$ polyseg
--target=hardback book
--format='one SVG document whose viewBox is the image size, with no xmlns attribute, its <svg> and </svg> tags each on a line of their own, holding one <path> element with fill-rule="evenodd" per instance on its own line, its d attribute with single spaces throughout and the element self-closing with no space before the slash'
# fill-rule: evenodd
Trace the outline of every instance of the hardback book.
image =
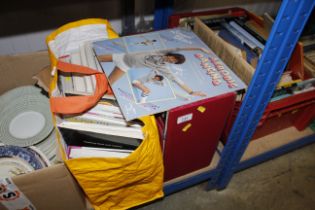
<svg viewBox="0 0 315 210">
<path fill-rule="evenodd" d="M 70 146 L 94 147 L 99 148 L 113 149 L 132 150 L 136 149 L 141 143 L 142 141 L 143 140 L 139 139 L 110 135 L 93 133 L 93 132 L 82 131 L 71 129 L 63 128 L 59 128 L 59 130 L 67 147 Z"/>
<path fill-rule="evenodd" d="M 219 96 L 199 101 L 173 109 L 167 112 L 166 122 L 164 132 L 164 150 L 163 148 L 165 174 L 164 175 L 164 180 L 167 181 L 190 173 L 209 166 L 211 162 L 227 120 L 233 110 L 236 94 L 234 93 L 228 93 Z"/>
<path fill-rule="evenodd" d="M 127 121 L 147 115 L 155 114 L 169 110 L 176 107 L 231 92 L 234 92 L 245 88 L 246 86 L 214 53 L 201 39 L 190 30 L 179 28 L 171 29 L 124 37 L 93 42 L 93 49 L 100 64 L 107 77 L 124 116 Z"/>
</svg>

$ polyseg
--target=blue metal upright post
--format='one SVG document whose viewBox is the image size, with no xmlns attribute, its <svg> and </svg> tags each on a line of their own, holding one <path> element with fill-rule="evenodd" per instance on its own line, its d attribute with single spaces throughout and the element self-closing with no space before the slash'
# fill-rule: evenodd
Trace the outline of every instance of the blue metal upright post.
<svg viewBox="0 0 315 210">
<path fill-rule="evenodd" d="M 169 16 L 173 13 L 173 8 L 174 0 L 156 0 L 155 3 L 154 24 L 153 22 L 154 31 L 155 30 L 159 30 L 167 28 L 168 24 L 168 20 Z"/>
<path fill-rule="evenodd" d="M 270 35 L 253 77 L 238 115 L 233 126 L 226 145 L 224 149 L 219 163 L 217 168 L 218 172 L 215 178 L 211 179 L 208 184 L 208 189 L 216 188 L 221 189 L 225 188 L 229 182 L 248 144 L 254 133 L 260 119 L 269 101 L 287 63 L 296 44 L 304 26 L 314 7 L 315 0 L 284 0 L 281 5 Z"/>
</svg>

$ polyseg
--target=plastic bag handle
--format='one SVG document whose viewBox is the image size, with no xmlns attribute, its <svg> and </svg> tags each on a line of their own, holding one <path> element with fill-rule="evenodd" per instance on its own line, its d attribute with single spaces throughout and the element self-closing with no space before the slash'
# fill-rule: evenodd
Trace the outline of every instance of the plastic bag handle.
<svg viewBox="0 0 315 210">
<path fill-rule="evenodd" d="M 59 71 L 71 73 L 78 73 L 88 75 L 95 75 L 96 80 L 96 84 L 95 91 L 93 95 L 83 96 L 78 96 L 56 97 L 50 97 L 50 105 L 52 113 L 65 114 L 76 114 L 81 113 L 89 109 L 95 105 L 106 92 L 111 93 L 112 92 L 108 83 L 106 76 L 102 73 L 87 67 L 58 61 L 56 67 Z"/>
</svg>

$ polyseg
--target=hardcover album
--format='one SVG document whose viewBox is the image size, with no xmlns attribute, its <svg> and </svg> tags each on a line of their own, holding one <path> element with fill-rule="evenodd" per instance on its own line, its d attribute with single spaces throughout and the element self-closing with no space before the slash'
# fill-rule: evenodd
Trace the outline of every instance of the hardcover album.
<svg viewBox="0 0 315 210">
<path fill-rule="evenodd" d="M 108 79 L 125 118 L 128 121 L 143 116 L 157 113 L 169 110 L 172 108 L 230 92 L 234 92 L 245 88 L 246 86 L 192 31 L 185 29 L 177 28 L 143 34 L 130 36 L 114 39 L 97 41 L 93 43 L 93 48 L 99 62 Z"/>
</svg>

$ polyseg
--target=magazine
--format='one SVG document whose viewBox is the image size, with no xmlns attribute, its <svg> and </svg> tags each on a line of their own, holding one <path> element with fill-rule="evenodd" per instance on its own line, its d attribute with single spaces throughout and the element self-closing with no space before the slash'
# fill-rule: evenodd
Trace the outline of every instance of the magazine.
<svg viewBox="0 0 315 210">
<path fill-rule="evenodd" d="M 172 108 L 219 95 L 244 89 L 246 86 L 199 38 L 191 31 L 186 29 L 176 28 L 155 32 L 107 40 L 97 41 L 93 43 L 93 48 L 98 60 L 110 83 L 121 109 L 123 114 L 127 121 L 143 116 L 163 112 Z"/>
</svg>

